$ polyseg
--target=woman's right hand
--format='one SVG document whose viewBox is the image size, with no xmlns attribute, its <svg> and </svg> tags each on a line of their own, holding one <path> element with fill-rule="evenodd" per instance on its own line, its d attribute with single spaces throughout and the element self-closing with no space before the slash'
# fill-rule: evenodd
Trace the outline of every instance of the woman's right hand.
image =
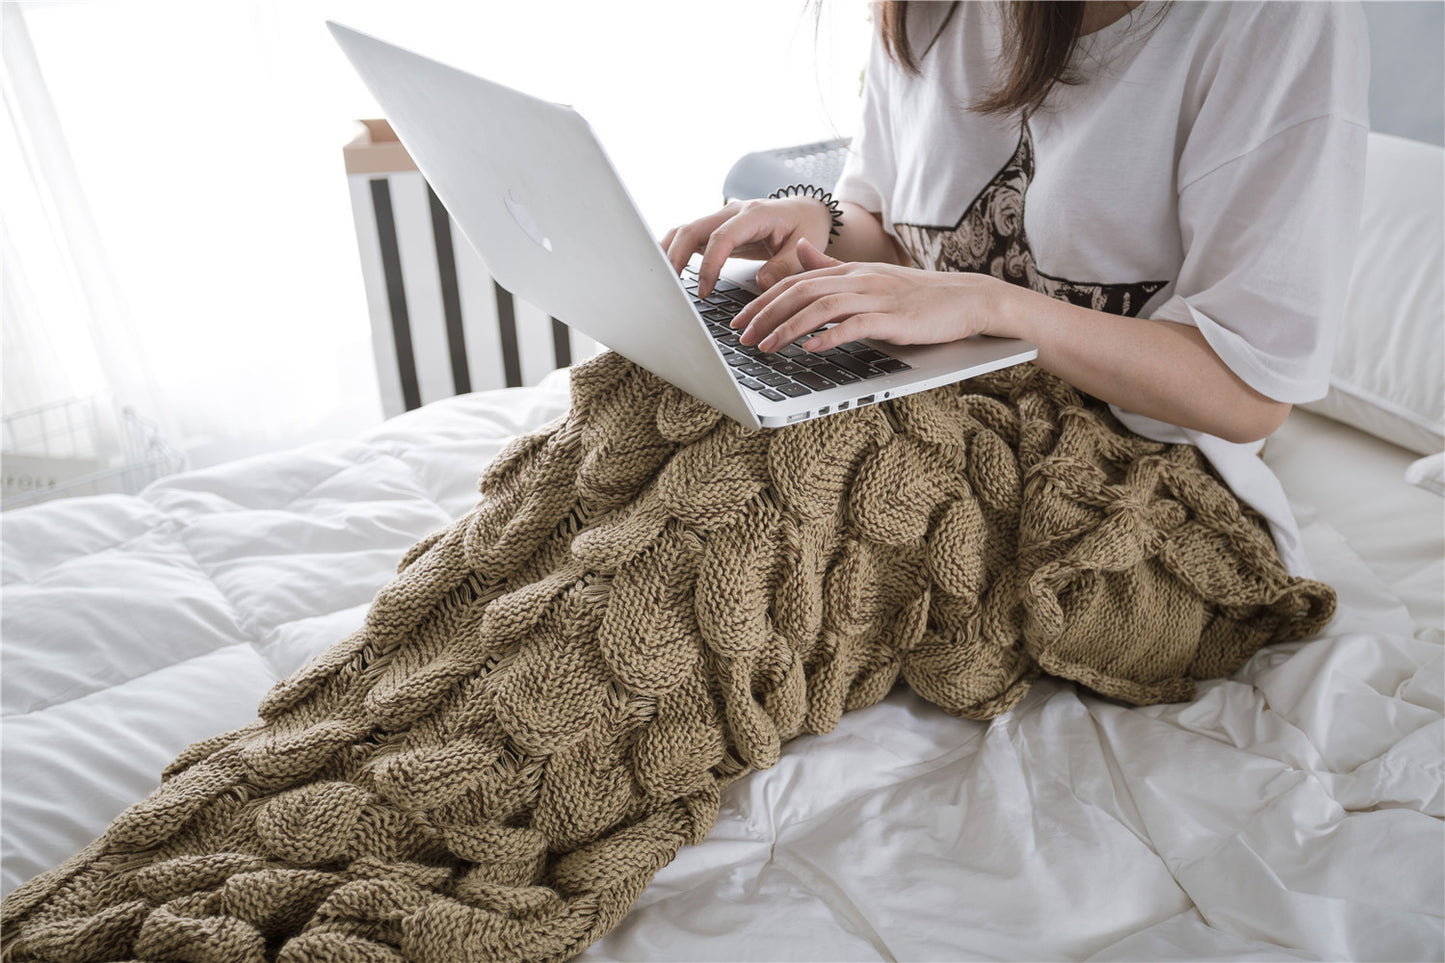
<svg viewBox="0 0 1445 963">
<path fill-rule="evenodd" d="M 694 253 L 703 255 L 699 271 L 699 295 L 705 297 L 711 293 L 723 265 L 730 256 L 766 261 L 758 270 L 757 283 L 765 289 L 803 270 L 798 260 L 797 241 L 805 236 L 820 251 L 827 247 L 833 222 L 828 208 L 815 197 L 794 196 L 775 199 L 732 201 L 719 211 L 671 230 L 661 242 L 675 271 L 680 274 Z"/>
</svg>

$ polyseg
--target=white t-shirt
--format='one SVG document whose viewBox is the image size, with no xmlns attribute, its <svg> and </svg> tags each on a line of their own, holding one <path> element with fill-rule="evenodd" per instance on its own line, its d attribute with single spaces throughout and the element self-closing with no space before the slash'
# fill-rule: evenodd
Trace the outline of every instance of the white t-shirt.
<svg viewBox="0 0 1445 963">
<path fill-rule="evenodd" d="M 968 110 L 994 83 L 1002 13 L 996 3 L 963 2 L 921 61 L 922 76 L 912 76 L 888 60 L 876 36 L 866 76 L 861 128 L 834 194 L 877 213 L 923 268 L 987 272 L 1096 310 L 1195 325 L 1229 368 L 1255 390 L 1281 402 L 1298 403 L 1323 397 L 1353 259 L 1363 191 L 1369 58 L 1365 19 L 1357 4 L 1217 2 L 1145 3 L 1120 20 L 1082 39 L 1074 63 L 1085 82 L 1056 88 L 1027 123 Z M 1309 573 L 1297 527 L 1280 484 L 1259 456 L 1262 443 L 1239 445 L 1114 408 L 1127 427 L 1155 440 L 1197 444 L 1240 498 L 1269 520 L 1282 559 L 1295 574 Z M 915 4 L 908 24 L 915 54 L 929 47 L 950 4 Z"/>
</svg>

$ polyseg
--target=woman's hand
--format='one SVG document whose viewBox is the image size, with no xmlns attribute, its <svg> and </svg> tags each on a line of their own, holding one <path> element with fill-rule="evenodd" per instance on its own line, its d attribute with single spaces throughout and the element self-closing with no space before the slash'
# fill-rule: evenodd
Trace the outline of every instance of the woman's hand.
<svg viewBox="0 0 1445 963">
<path fill-rule="evenodd" d="M 762 200 L 733 201 L 717 212 L 669 231 L 661 242 L 675 271 L 680 273 L 694 253 L 704 255 L 699 270 L 699 294 L 704 297 L 710 294 L 725 260 L 733 256 L 766 261 L 758 270 L 758 283 L 765 288 L 803 270 L 798 261 L 797 244 L 806 237 L 817 246 L 826 247 L 832 222 L 828 208 L 813 197 L 795 196 Z"/>
<path fill-rule="evenodd" d="M 836 325 L 801 344 L 805 350 L 820 351 L 864 337 L 899 344 L 939 343 L 961 339 L 979 333 L 988 333 L 1001 280 L 983 274 L 935 272 L 885 263 L 845 263 L 825 255 L 805 239 L 797 244 L 797 258 L 804 272 L 778 282 L 740 312 L 731 325 L 744 329 L 740 339 L 743 345 L 757 344 L 763 351 L 773 351 L 829 323 Z"/>
</svg>

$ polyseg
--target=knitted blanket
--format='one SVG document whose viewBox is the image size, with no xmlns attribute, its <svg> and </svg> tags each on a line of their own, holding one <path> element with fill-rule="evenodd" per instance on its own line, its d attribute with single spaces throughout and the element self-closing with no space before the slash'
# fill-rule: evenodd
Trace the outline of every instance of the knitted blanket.
<svg viewBox="0 0 1445 963">
<path fill-rule="evenodd" d="M 751 769 L 772 766 L 788 738 L 832 730 L 844 711 L 876 703 L 901 680 L 949 713 L 982 720 L 1009 710 L 1042 672 L 1074 680 L 1102 695 L 1139 704 L 1190 698 L 1197 679 L 1230 673 L 1263 644 L 1310 635 L 1333 614 L 1333 591 L 1284 572 L 1262 523 L 1235 500 L 1192 447 L 1162 445 L 1128 433 L 1100 406 L 1032 365 L 775 431 L 748 431 L 614 354 L 576 367 L 569 415 L 513 443 L 485 472 L 476 509 L 411 549 L 357 631 L 275 686 L 251 725 L 191 746 L 165 771 L 162 785 L 74 858 L 12 892 L 0 917 L 3 960 L 383 961 L 566 960 L 616 925 L 659 869 L 713 826 L 722 788 Z"/>
</svg>

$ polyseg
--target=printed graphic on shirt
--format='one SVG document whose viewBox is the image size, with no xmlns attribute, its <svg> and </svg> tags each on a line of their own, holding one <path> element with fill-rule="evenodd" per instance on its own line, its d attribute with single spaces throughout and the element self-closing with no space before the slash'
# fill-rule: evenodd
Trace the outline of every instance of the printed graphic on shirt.
<svg viewBox="0 0 1445 963">
<path fill-rule="evenodd" d="M 1034 147 L 1029 127 L 1024 123 L 1016 152 L 952 227 L 895 224 L 896 233 L 918 265 L 936 270 L 985 273 L 1087 308 L 1125 316 L 1135 316 L 1151 296 L 1166 286 L 1167 280 L 1116 284 L 1070 280 L 1049 275 L 1039 270 L 1024 229 L 1024 207 L 1026 191 L 1034 173 Z"/>
</svg>

